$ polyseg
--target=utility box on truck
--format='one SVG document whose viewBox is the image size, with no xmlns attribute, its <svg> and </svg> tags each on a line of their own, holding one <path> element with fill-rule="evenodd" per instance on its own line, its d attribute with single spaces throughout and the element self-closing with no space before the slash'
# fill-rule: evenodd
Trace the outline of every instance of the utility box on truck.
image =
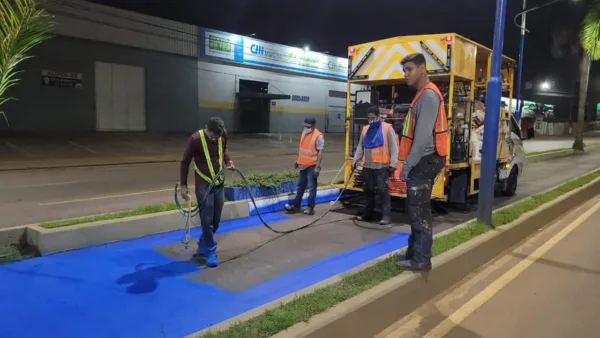
<svg viewBox="0 0 600 338">
<path fill-rule="evenodd" d="M 436 179 L 433 189 L 432 198 L 454 203 L 466 203 L 468 197 L 478 193 L 481 164 L 481 149 L 487 85 L 491 70 L 491 50 L 458 34 L 441 34 L 397 37 L 351 46 L 348 50 L 348 66 L 346 126 L 346 160 L 344 184 L 349 190 L 362 191 L 361 167 L 351 175 L 352 160 L 363 126 L 367 124 L 365 109 L 372 104 L 377 104 L 388 122 L 392 124 L 400 137 L 402 125 L 416 91 L 406 85 L 401 60 L 411 53 L 422 53 L 426 59 L 426 68 L 430 78 L 442 91 L 446 108 L 449 129 L 447 163 Z M 500 120 L 498 140 L 496 184 L 504 195 L 515 195 L 518 180 L 524 169 L 524 153 L 519 126 L 512 116 L 512 106 L 498 110 Z M 502 56 L 502 78 L 504 95 L 509 97 L 512 103 L 515 60 Z M 390 191 L 393 196 L 406 197 L 406 184 L 396 176 L 390 178 Z M 350 89 L 353 84 L 364 85 L 367 89 L 352 93 Z"/>
</svg>

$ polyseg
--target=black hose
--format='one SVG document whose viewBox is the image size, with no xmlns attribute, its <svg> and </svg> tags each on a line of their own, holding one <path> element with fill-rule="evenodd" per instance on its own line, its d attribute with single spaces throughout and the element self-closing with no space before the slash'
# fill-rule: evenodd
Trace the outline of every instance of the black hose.
<svg viewBox="0 0 600 338">
<path fill-rule="evenodd" d="M 191 212 L 191 217 L 196 216 L 203 207 L 207 197 L 210 192 L 214 187 L 219 178 L 224 175 L 225 170 L 231 170 L 235 172 L 239 175 L 243 182 L 244 187 L 247 191 L 250 197 L 251 201 L 255 208 L 257 215 L 264 226 L 273 232 L 278 234 L 285 235 L 308 228 L 321 220 L 333 209 L 333 207 L 347 189 L 350 180 L 346 181 L 344 188 L 342 189 L 337 197 L 326 211 L 320 216 L 314 220 L 304 225 L 294 229 L 283 231 L 277 230 L 272 227 L 263 219 L 250 188 L 250 187 L 243 173 L 238 168 L 225 168 L 218 172 L 210 183 L 209 186 L 201 200 L 195 208 L 190 211 L 183 209 L 179 203 L 178 190 L 178 184 L 175 185 L 175 189 L 174 198 L 176 206 L 182 215 L 187 216 Z M 354 167 L 350 173 L 350 177 L 354 173 L 355 169 Z"/>
</svg>

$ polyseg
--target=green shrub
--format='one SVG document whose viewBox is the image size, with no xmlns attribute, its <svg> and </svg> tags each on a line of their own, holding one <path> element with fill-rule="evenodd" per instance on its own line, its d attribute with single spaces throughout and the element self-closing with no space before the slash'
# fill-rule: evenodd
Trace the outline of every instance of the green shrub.
<svg viewBox="0 0 600 338">
<path fill-rule="evenodd" d="M 247 174 L 245 174 L 246 179 L 249 186 L 259 186 L 273 188 L 279 187 L 282 183 L 292 181 L 296 181 L 298 178 L 298 171 L 288 170 L 283 172 L 271 173 L 258 173 L 250 172 Z M 230 187 L 243 187 L 245 182 L 239 177 L 237 177 L 230 183 L 225 184 Z"/>
</svg>

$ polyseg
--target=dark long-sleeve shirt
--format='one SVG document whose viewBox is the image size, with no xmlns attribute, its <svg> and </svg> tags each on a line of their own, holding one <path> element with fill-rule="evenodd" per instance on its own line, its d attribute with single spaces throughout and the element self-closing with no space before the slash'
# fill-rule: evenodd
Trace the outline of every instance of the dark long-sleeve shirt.
<svg viewBox="0 0 600 338">
<path fill-rule="evenodd" d="M 187 186 L 187 182 L 190 164 L 192 163 L 192 159 L 200 171 L 206 176 L 210 177 L 210 171 L 207 163 L 199 133 L 200 132 L 196 132 L 190 136 L 187 146 L 182 157 L 180 169 L 180 185 Z M 207 136 L 206 138 L 207 146 L 212 165 L 216 175 L 219 170 L 219 164 L 218 141 L 211 141 Z M 227 135 L 226 131 L 222 137 L 224 165 L 231 161 L 227 146 Z M 198 185 L 210 183 L 201 178 L 196 172 L 195 174 L 195 183 Z"/>
</svg>

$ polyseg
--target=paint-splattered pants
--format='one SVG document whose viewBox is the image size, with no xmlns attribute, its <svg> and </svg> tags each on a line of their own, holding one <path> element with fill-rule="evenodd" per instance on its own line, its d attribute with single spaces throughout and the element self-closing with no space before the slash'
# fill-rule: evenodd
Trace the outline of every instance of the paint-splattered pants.
<svg viewBox="0 0 600 338">
<path fill-rule="evenodd" d="M 215 251 L 217 244 L 214 235 L 218 229 L 224 204 L 224 189 L 222 185 L 220 186 L 214 186 L 207 196 L 203 207 L 199 213 L 202 230 L 202 234 L 198 242 L 199 246 L 203 246 L 206 250 Z M 195 192 L 198 203 L 201 204 L 209 185 L 203 185 L 197 184 L 196 187 Z"/>
<path fill-rule="evenodd" d="M 384 217 L 389 217 L 391 206 L 390 196 L 388 188 L 389 168 L 385 168 L 379 169 L 363 168 L 364 186 L 364 191 L 367 204 L 364 213 L 365 218 L 370 218 L 373 214 L 374 207 L 377 205 L 381 205 L 382 215 Z"/>
<path fill-rule="evenodd" d="M 421 264 L 430 264 L 430 260 L 432 255 L 432 237 L 433 233 L 432 229 L 433 219 L 432 221 L 431 201 L 432 189 L 435 178 L 444 166 L 447 158 L 434 154 L 424 156 L 416 166 L 409 172 L 407 182 L 407 192 L 406 207 L 410 222 L 411 230 L 408 248 L 406 254 L 407 258 Z"/>
</svg>

